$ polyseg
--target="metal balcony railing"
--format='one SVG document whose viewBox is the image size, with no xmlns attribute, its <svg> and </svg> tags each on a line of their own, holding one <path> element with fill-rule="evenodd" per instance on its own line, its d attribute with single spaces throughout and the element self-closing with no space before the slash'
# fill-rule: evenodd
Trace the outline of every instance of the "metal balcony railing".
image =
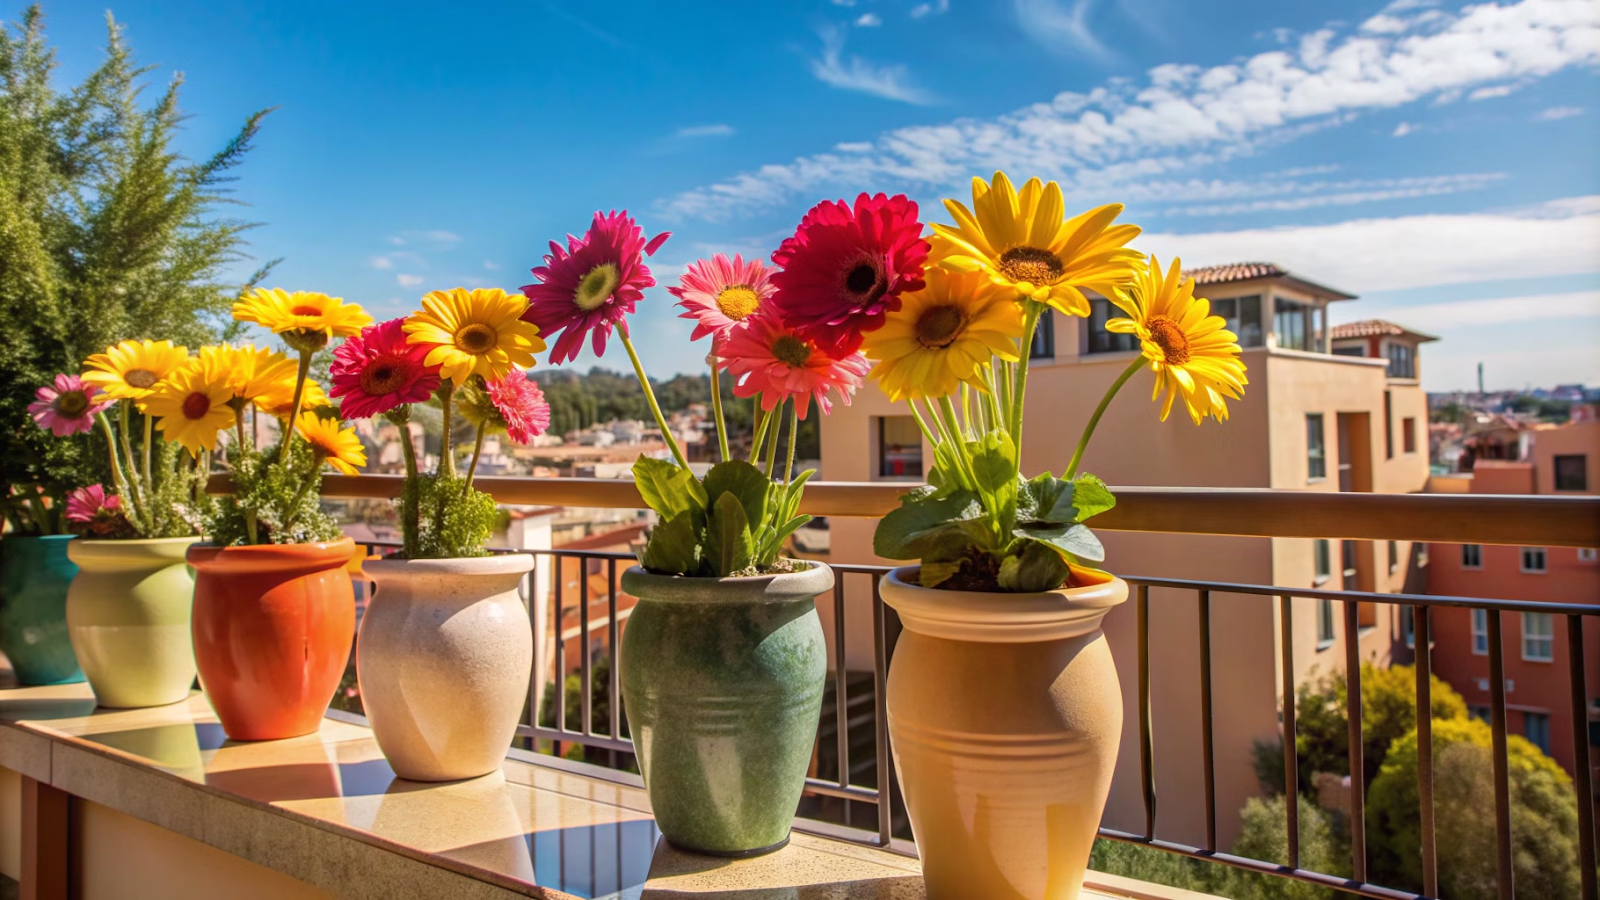
<svg viewBox="0 0 1600 900">
<path fill-rule="evenodd" d="M 1100 837 L 1385 900 L 1419 900 L 1438 896 L 1432 753 L 1430 613 L 1437 608 L 1482 609 L 1487 614 L 1498 891 L 1502 900 L 1514 900 L 1512 829 L 1506 695 L 1501 617 L 1504 613 L 1544 612 L 1565 623 L 1577 808 L 1582 900 L 1597 899 L 1594 800 L 1587 732 L 1585 619 L 1600 618 L 1600 603 L 1557 603 L 1444 596 L 1321 590 L 1123 575 L 1136 595 L 1139 752 L 1145 827 L 1137 834 L 1101 827 Z M 1572 547 L 1600 547 L 1600 498 L 1454 495 L 1391 495 L 1258 490 L 1115 488 L 1119 506 L 1094 520 L 1096 529 L 1226 535 Z M 1215 592 L 1277 599 L 1282 638 L 1279 659 L 1282 674 L 1287 864 L 1241 857 L 1218 849 L 1212 706 L 1211 597 Z M 1372 602 L 1411 608 L 1416 640 L 1416 695 L 1423 893 L 1369 883 L 1365 837 L 1359 606 Z M 876 833 L 823 827 L 824 834 L 909 850 L 893 837 L 895 795 L 883 690 L 899 621 L 877 590 L 886 566 L 836 565 L 833 684 L 837 778 L 807 778 L 808 793 L 877 806 Z M 1331 601 L 1343 607 L 1349 728 L 1351 878 L 1300 868 L 1294 658 L 1292 597 Z M 1206 842 L 1200 848 L 1158 839 L 1149 642 L 1151 588 L 1195 593 L 1199 607 L 1198 641 Z M 535 672 L 552 662 L 556 679 L 554 727 L 539 725 L 539 698 L 531 698 L 529 720 L 517 734 L 535 740 L 630 753 L 633 743 L 622 734 L 617 666 L 609 667 L 607 722 L 593 721 L 591 654 L 580 660 L 581 704 L 575 729 L 570 724 L 564 688 L 565 644 L 561 631 L 566 605 L 560 560 L 601 561 L 607 572 L 607 647 L 618 646 L 616 565 L 633 563 L 628 554 L 559 550 L 530 550 L 540 558 L 526 588 L 531 598 L 535 579 L 553 571 L 554 660 L 536 647 Z M 875 786 L 855 784 L 851 777 L 845 638 L 846 578 L 870 578 L 872 590 Z M 590 479 L 479 478 L 475 484 L 504 504 L 639 509 L 644 505 L 632 482 Z M 905 484 L 823 483 L 809 485 L 802 509 L 815 515 L 877 517 L 896 506 Z M 395 476 L 326 477 L 324 497 L 380 498 L 396 496 L 400 480 Z M 590 635 L 589 581 L 580 576 L 579 634 Z"/>
</svg>

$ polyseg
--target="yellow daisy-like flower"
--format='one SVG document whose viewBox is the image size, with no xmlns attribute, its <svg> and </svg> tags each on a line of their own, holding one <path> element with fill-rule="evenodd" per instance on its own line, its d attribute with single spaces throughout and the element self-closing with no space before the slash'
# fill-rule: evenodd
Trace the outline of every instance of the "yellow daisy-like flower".
<svg viewBox="0 0 1600 900">
<path fill-rule="evenodd" d="M 1089 316 L 1090 308 L 1084 288 L 1107 296 L 1130 280 L 1141 255 L 1124 246 L 1141 232 L 1138 226 L 1112 224 L 1123 208 L 1120 204 L 1105 205 L 1065 221 L 1062 193 L 1058 183 L 1029 179 L 1018 194 L 1005 174 L 997 171 L 991 184 L 974 177 L 972 211 L 958 201 L 946 198 L 944 205 L 957 222 L 956 226 L 933 224 L 932 260 L 947 269 L 984 272 L 994 284 L 1012 289 L 1018 299 L 1042 302 L 1068 315 Z"/>
<path fill-rule="evenodd" d="M 1137 335 L 1143 354 L 1156 378 L 1152 401 L 1166 392 L 1160 418 L 1165 421 L 1176 397 L 1181 395 L 1192 419 L 1198 426 L 1208 414 L 1223 422 L 1229 417 L 1224 398 L 1240 399 L 1247 381 L 1236 335 L 1229 331 L 1223 318 L 1209 314 L 1209 301 L 1193 296 L 1194 280 L 1182 277 L 1180 261 L 1175 257 L 1165 275 L 1153 254 L 1137 272 L 1131 286 L 1110 296 L 1113 302 L 1132 318 L 1111 319 L 1106 325 L 1108 331 Z"/>
<path fill-rule="evenodd" d="M 204 347 L 199 352 L 199 363 L 219 368 L 226 373 L 237 405 L 241 406 L 275 393 L 292 392 L 297 362 L 280 352 L 247 344 L 242 347 L 220 345 Z"/>
<path fill-rule="evenodd" d="M 441 366 L 441 375 L 459 385 L 475 374 L 491 381 L 504 377 L 516 368 L 534 366 L 534 355 L 546 348 L 536 326 L 520 319 L 527 307 L 526 297 L 496 289 L 457 289 L 430 292 L 422 301 L 423 308 L 406 319 L 403 327 L 408 343 L 430 346 L 424 364 Z"/>
<path fill-rule="evenodd" d="M 164 378 L 187 365 L 190 359 L 186 347 L 174 345 L 171 341 L 142 341 L 126 340 L 108 348 L 105 353 L 92 355 L 85 361 L 83 380 L 98 386 L 112 399 L 126 399 L 138 401 L 149 395 Z"/>
<path fill-rule="evenodd" d="M 214 364 L 207 365 L 196 359 L 162 380 L 151 393 L 144 397 L 140 404 L 146 414 L 156 417 L 156 426 L 166 440 L 178 442 L 194 456 L 202 450 L 215 450 L 219 433 L 235 425 L 235 411 L 228 405 L 234 396 L 227 368 Z"/>
<path fill-rule="evenodd" d="M 353 428 L 341 428 L 341 422 L 335 418 L 322 418 L 311 411 L 300 414 L 296 427 L 297 433 L 307 441 L 319 463 L 326 462 L 345 475 L 357 475 L 357 467 L 364 467 L 367 462 L 365 451 Z"/>
<path fill-rule="evenodd" d="M 374 320 L 358 304 L 346 304 L 342 299 L 315 292 L 289 292 L 279 288 L 258 288 L 234 304 L 232 314 L 234 319 L 258 324 L 284 337 L 293 346 L 299 337 L 320 340 L 324 345 L 331 337 L 348 337 L 357 335 L 364 326 L 372 324 Z"/>
<path fill-rule="evenodd" d="M 893 401 L 944 397 L 954 393 L 962 381 L 984 391 L 983 370 L 995 355 L 1010 362 L 1018 359 L 1016 340 L 1022 336 L 1024 325 L 1020 308 L 1005 291 L 996 287 L 981 273 L 949 272 L 932 267 L 925 272 L 925 288 L 902 296 L 901 309 L 888 315 L 880 329 L 865 334 L 862 351 L 877 363 L 870 375 Z"/>
<path fill-rule="evenodd" d="M 289 418 L 294 411 L 291 408 L 293 404 L 294 377 L 292 372 L 289 378 L 271 385 L 265 392 L 253 401 L 258 410 L 281 420 Z M 308 378 L 304 386 L 300 406 L 301 412 L 331 405 L 331 401 L 318 383 Z"/>
</svg>

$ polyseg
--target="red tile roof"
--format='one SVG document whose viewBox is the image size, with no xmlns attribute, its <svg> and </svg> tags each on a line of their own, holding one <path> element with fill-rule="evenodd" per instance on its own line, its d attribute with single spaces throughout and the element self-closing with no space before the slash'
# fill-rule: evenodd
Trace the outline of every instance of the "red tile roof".
<svg viewBox="0 0 1600 900">
<path fill-rule="evenodd" d="M 1436 341 L 1438 338 L 1408 329 L 1402 326 L 1384 320 L 1372 319 L 1334 326 L 1330 332 L 1334 340 L 1375 336 L 1408 336 L 1416 339 L 1420 342 Z"/>
<path fill-rule="evenodd" d="M 1287 271 L 1271 262 L 1245 262 L 1186 269 L 1183 274 L 1194 279 L 1197 285 L 1217 284 L 1261 278 L 1286 275 Z"/>
</svg>

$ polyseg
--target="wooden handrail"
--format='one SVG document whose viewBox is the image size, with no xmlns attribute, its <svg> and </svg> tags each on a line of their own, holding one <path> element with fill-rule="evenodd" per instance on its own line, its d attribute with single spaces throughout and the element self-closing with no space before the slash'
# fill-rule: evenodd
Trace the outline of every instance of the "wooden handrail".
<svg viewBox="0 0 1600 900">
<path fill-rule="evenodd" d="M 1341 493 L 1248 488 L 1225 489 L 1195 488 L 1115 487 L 1118 505 L 1089 522 L 1097 530 L 1209 534 L 1235 536 L 1395 540 L 1535 546 L 1600 547 L 1600 496 L 1564 497 L 1530 495 L 1412 494 Z M 644 508 L 634 482 L 623 479 L 478 477 L 473 484 L 506 505 Z M 876 518 L 897 507 L 899 495 L 916 485 L 904 483 L 815 482 L 807 486 L 801 511 L 823 516 Z M 399 475 L 329 476 L 324 476 L 323 495 L 330 498 L 393 498 L 399 494 L 402 479 Z M 215 475 L 208 486 L 212 492 L 225 493 L 230 485 L 226 475 Z"/>
</svg>

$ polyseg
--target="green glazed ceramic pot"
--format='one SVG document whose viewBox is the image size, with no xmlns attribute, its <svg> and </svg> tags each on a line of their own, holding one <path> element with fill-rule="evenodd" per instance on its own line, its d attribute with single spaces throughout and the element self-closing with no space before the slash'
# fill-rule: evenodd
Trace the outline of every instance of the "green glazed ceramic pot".
<svg viewBox="0 0 1600 900">
<path fill-rule="evenodd" d="M 777 575 L 718 579 L 654 575 L 637 566 L 625 571 L 622 590 L 639 598 L 623 632 L 619 672 L 630 729 L 656 820 L 666 839 L 679 849 L 721 856 L 750 856 L 778 849 L 787 843 L 814 745 L 827 666 L 825 641 L 813 598 L 831 590 L 835 579 L 827 565 L 811 562 L 805 571 Z"/>
<path fill-rule="evenodd" d="M 66 615 L 72 645 L 100 706 L 116 708 L 150 707 L 175 703 L 188 696 L 196 671 L 190 622 L 195 581 L 185 562 L 186 551 L 199 537 L 122 540 L 75 540 L 68 547 L 69 556 L 80 568 L 67 594 Z"/>
<path fill-rule="evenodd" d="M 73 537 L 67 534 L 40 537 L 9 535 L 0 540 L 0 649 L 8 658 L 19 682 L 25 686 L 80 682 L 84 680 L 71 646 L 65 614 L 67 589 L 78 569 L 68 558 L 67 548 Z"/>
</svg>

